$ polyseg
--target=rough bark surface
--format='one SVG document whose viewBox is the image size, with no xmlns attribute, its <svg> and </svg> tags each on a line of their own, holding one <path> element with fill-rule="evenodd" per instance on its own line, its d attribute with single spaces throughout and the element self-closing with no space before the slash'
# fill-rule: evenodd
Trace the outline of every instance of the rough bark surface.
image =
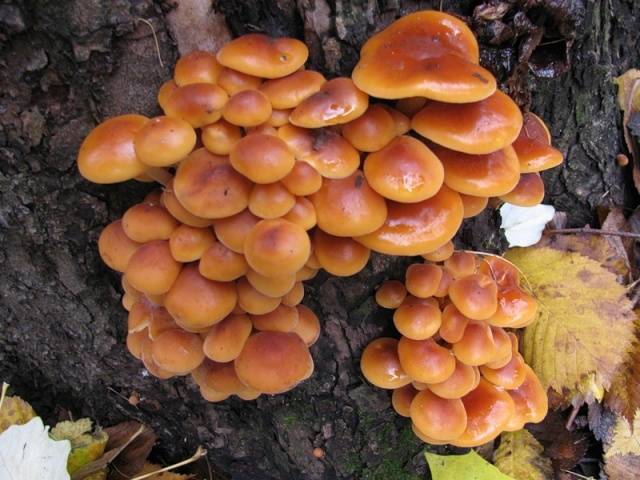
<svg viewBox="0 0 640 480">
<path fill-rule="evenodd" d="M 245 403 L 235 398 L 220 404 L 207 404 L 187 378 L 160 381 L 149 376 L 124 348 L 126 314 L 121 307 L 119 279 L 100 262 L 95 242 L 101 229 L 152 188 L 139 182 L 105 187 L 88 183 L 78 175 L 74 163 L 80 141 L 104 117 L 135 111 L 151 116 L 159 111 L 154 96 L 180 53 L 196 47 L 213 49 L 227 36 L 256 31 L 302 38 L 311 46 L 310 65 L 332 76 L 350 73 L 363 40 L 401 14 L 421 8 L 440 8 L 471 18 L 478 2 L 386 0 L 257 0 L 181 1 L 178 15 L 172 3 L 147 0 L 0 0 L 0 379 L 7 381 L 49 420 L 54 420 L 63 408 L 77 416 L 90 416 L 106 426 L 131 417 L 151 425 L 159 435 L 158 461 L 178 460 L 191 454 L 199 443 L 209 450 L 209 461 L 223 474 L 236 479 L 411 478 L 426 471 L 419 442 L 414 439 L 406 422 L 391 411 L 388 394 L 365 383 L 358 370 L 359 353 L 369 340 L 391 331 L 390 315 L 376 307 L 371 294 L 385 278 L 400 278 L 409 259 L 374 256 L 367 268 L 354 278 L 340 279 L 321 274 L 306 286 L 305 302 L 323 319 L 323 334 L 312 350 L 317 370 L 311 379 L 287 394 Z M 579 226 L 593 220 L 597 205 L 624 205 L 633 194 L 624 171 L 613 159 L 624 149 L 612 78 L 638 64 L 640 3 L 630 0 L 516 0 L 488 5 L 509 4 L 510 12 L 502 21 L 480 18 L 473 20 L 483 47 L 483 64 L 494 70 L 510 91 L 550 123 L 554 141 L 567 155 L 565 166 L 545 175 L 549 202 L 568 213 L 570 224 Z M 502 245 L 495 212 L 490 211 L 468 223 L 458 238 L 460 244 L 480 250 L 499 251 Z M 164 65 L 160 67 L 150 26 L 139 19 L 149 20 L 156 32 Z M 135 391 L 142 401 L 134 408 L 126 400 Z M 327 452 L 321 461 L 312 456 L 314 446 Z"/>
</svg>

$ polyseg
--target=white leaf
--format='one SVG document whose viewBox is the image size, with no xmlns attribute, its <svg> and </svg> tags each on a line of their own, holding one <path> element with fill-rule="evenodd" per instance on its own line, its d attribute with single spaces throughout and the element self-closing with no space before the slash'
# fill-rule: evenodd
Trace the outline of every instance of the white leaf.
<svg viewBox="0 0 640 480">
<path fill-rule="evenodd" d="M 545 225 L 554 217 L 555 211 L 553 206 L 541 204 L 533 207 L 521 207 L 506 203 L 500 209 L 500 214 L 502 219 L 501 228 L 504 229 L 505 235 L 510 247 L 525 247 L 533 245 L 540 240 Z"/>
<path fill-rule="evenodd" d="M 67 470 L 67 461 L 71 448 L 69 440 L 55 441 L 48 436 L 48 427 L 44 426 L 41 418 L 36 417 L 23 425 L 15 425 L 10 427 L 0 435 L 0 480 L 34 480 L 38 479 L 55 480 L 70 480 Z"/>
</svg>

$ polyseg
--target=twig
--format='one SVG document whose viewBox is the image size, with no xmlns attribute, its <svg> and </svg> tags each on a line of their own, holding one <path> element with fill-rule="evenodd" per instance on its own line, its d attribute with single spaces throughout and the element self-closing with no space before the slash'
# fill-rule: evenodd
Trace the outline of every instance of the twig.
<svg viewBox="0 0 640 480">
<path fill-rule="evenodd" d="M 138 17 L 137 20 L 141 21 L 148 25 L 152 32 L 153 37 L 154 39 L 156 51 L 161 68 L 164 68 L 164 65 L 161 56 L 160 48 L 159 43 L 155 29 L 150 21 L 146 19 Z"/>
<path fill-rule="evenodd" d="M 3 381 L 2 388 L 0 395 L 0 410 L 1 410 L 5 397 L 9 387 L 9 384 L 8 384 L 4 382 Z"/>
<path fill-rule="evenodd" d="M 588 227 L 584 227 L 582 228 L 572 228 L 556 229 L 546 230 L 546 233 L 557 234 L 587 234 L 604 235 L 624 237 L 627 238 L 640 239 L 640 234 L 636 233 L 611 230 L 607 230 L 595 229 Z"/>
<path fill-rule="evenodd" d="M 574 406 L 568 419 L 565 426 L 568 431 L 572 431 L 572 425 L 576 418 L 581 406 L 579 405 L 574 405 Z"/>
<path fill-rule="evenodd" d="M 589 477 L 579 474 L 575 472 L 570 471 L 570 470 L 563 469 L 560 471 L 562 471 L 576 477 L 577 478 L 581 479 L 588 480 L 592 479 L 594 477 Z"/>
<path fill-rule="evenodd" d="M 186 465 L 194 462 L 206 455 L 207 451 L 201 447 L 198 448 L 192 457 L 183 461 L 167 467 L 139 476 L 133 478 L 130 480 L 142 480 L 163 472 L 172 470 Z"/>
</svg>

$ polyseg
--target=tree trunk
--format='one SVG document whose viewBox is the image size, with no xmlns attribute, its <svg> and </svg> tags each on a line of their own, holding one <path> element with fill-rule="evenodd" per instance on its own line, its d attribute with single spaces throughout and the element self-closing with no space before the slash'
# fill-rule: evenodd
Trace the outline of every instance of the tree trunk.
<svg viewBox="0 0 640 480">
<path fill-rule="evenodd" d="M 626 171 L 614 161 L 617 154 L 625 151 L 612 79 L 638 63 L 640 3 L 633 0 L 546 0 L 494 1 L 473 13 L 478 1 L 343 0 L 221 0 L 213 7 L 208 0 L 182 0 L 175 5 L 147 0 L 6 0 L 0 3 L 0 190 L 0 379 L 8 382 L 50 422 L 68 410 L 74 417 L 89 416 L 106 426 L 131 417 L 151 425 L 160 436 L 157 459 L 168 462 L 189 456 L 199 444 L 205 447 L 216 470 L 235 479 L 305 478 L 312 479 L 359 478 L 401 479 L 426 472 L 420 444 L 413 436 L 407 421 L 392 413 L 388 393 L 364 383 L 358 367 L 360 351 L 371 339 L 393 331 L 389 313 L 376 308 L 372 295 L 376 286 L 386 278 L 401 278 L 409 259 L 375 255 L 365 270 L 355 277 L 341 279 L 321 274 L 306 285 L 305 301 L 321 318 L 324 332 L 312 351 L 316 367 L 313 377 L 289 393 L 245 403 L 235 397 L 218 405 L 205 402 L 189 379 L 156 380 L 125 349 L 126 315 L 120 304 L 119 277 L 100 262 L 95 241 L 102 228 L 145 195 L 153 186 L 135 182 L 110 186 L 92 185 L 79 176 L 74 161 L 82 138 L 104 117 L 130 112 L 157 115 L 156 91 L 170 75 L 178 54 L 196 48 L 214 49 L 231 36 L 256 31 L 303 38 L 311 49 L 310 66 L 330 76 L 349 75 L 364 40 L 400 15 L 417 9 L 438 8 L 464 16 L 478 33 L 483 49 L 483 62 L 526 109 L 529 105 L 550 124 L 554 141 L 567 156 L 564 166 L 544 175 L 547 191 L 546 201 L 567 212 L 572 226 L 593 222 L 596 205 L 626 205 L 635 194 Z M 500 251 L 503 245 L 493 210 L 466 224 L 457 243 L 478 250 Z M 136 391 L 142 401 L 135 407 L 126 399 Z M 311 455 L 315 446 L 327 454 L 322 460 Z M 499 20 L 495 11 L 504 6 L 509 11 Z M 157 33 L 161 66 L 151 28 Z"/>
</svg>

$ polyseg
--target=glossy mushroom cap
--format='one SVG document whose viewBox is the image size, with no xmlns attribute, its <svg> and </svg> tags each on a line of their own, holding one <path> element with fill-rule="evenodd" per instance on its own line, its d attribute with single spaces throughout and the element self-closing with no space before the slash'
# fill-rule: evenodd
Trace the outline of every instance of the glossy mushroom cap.
<svg viewBox="0 0 640 480">
<path fill-rule="evenodd" d="M 184 158 L 193 150 L 196 143 L 196 134 L 192 126 L 184 120 L 165 116 L 160 116 L 151 119 L 138 131 L 134 138 L 135 153 L 140 161 L 147 165 L 157 167 L 166 167 L 177 163 Z"/>
<path fill-rule="evenodd" d="M 441 161 L 444 168 L 444 183 L 449 187 L 463 194 L 488 197 L 502 195 L 511 191 L 517 186 L 520 176 L 520 171 L 517 157 L 513 148 L 509 146 L 489 154 L 475 155 L 468 154 L 433 145 L 433 151 Z"/>
<path fill-rule="evenodd" d="M 304 287 L 301 281 L 298 281 L 297 278 L 295 283 L 291 290 L 284 295 L 281 300 L 283 305 L 292 306 L 298 306 L 304 297 Z"/>
<path fill-rule="evenodd" d="M 243 127 L 252 127 L 260 125 L 268 121 L 272 113 L 272 106 L 267 97 L 261 92 L 257 90 L 243 90 L 231 96 L 229 100 L 223 108 L 222 116 L 229 123 Z"/>
<path fill-rule="evenodd" d="M 218 155 L 228 155 L 234 146 L 242 137 L 241 128 L 222 119 L 214 123 L 202 127 L 201 132 L 201 139 L 205 148 L 212 153 Z"/>
<path fill-rule="evenodd" d="M 403 304 L 395 310 L 393 317 L 394 324 L 400 334 L 412 340 L 425 340 L 430 338 L 437 333 L 441 325 L 441 313 L 439 308 L 430 304 Z"/>
<path fill-rule="evenodd" d="M 211 229 L 207 227 L 203 228 L 192 227 L 187 225 L 182 225 L 174 230 L 170 237 L 169 242 L 171 253 L 174 259 L 180 262 L 186 263 L 195 261 L 200 259 L 206 250 L 215 242 L 215 238 Z"/>
<path fill-rule="evenodd" d="M 184 120 L 194 128 L 198 128 L 208 124 L 213 123 L 219 120 L 222 114 L 222 110 L 228 99 L 228 95 L 223 89 L 216 85 L 208 83 L 193 83 L 178 88 L 173 91 L 164 102 L 163 110 L 167 116 Z"/>
<path fill-rule="evenodd" d="M 452 375 L 443 382 L 430 384 L 429 388 L 431 392 L 442 398 L 451 399 L 455 399 L 460 398 L 472 391 L 477 385 L 480 375 L 476 367 L 469 366 L 457 360 L 455 369 Z"/>
<path fill-rule="evenodd" d="M 562 163 L 563 159 L 562 153 L 550 145 L 550 138 L 549 131 L 540 118 L 533 114 L 527 113 L 524 117 L 524 124 L 517 138 L 514 142 L 513 147 L 519 159 L 520 169 L 522 173 L 530 173 L 537 172 L 552 168 Z"/>
<path fill-rule="evenodd" d="M 244 254 L 244 243 L 248 234 L 260 220 L 247 209 L 239 213 L 230 217 L 216 220 L 214 224 L 214 230 L 218 239 L 224 246 L 237 253 Z"/>
<path fill-rule="evenodd" d="M 316 128 L 347 123 L 363 115 L 367 109 L 369 100 L 367 95 L 358 89 L 350 78 L 335 78 L 323 84 L 318 92 L 305 99 L 291 112 L 290 121 L 293 125 L 306 128 Z"/>
<path fill-rule="evenodd" d="M 416 263 L 408 266 L 405 276 L 405 284 L 408 292 L 413 295 L 420 298 L 425 298 L 432 297 L 436 292 L 442 277 L 442 270 L 439 266 L 431 264 L 420 264 Z"/>
<path fill-rule="evenodd" d="M 452 349 L 456 358 L 467 365 L 474 366 L 482 365 L 495 359 L 496 347 L 491 329 L 486 323 L 477 321 L 469 321 L 460 340 L 452 345 Z"/>
<path fill-rule="evenodd" d="M 249 267 L 244 257 L 244 255 L 234 252 L 218 241 L 213 241 L 203 253 L 199 261 L 198 268 L 201 275 L 211 280 L 226 282 L 235 280 L 248 273 Z"/>
<path fill-rule="evenodd" d="M 167 104 L 169 98 L 178 87 L 174 80 L 168 80 L 162 84 L 158 91 L 157 99 L 158 103 L 164 112 L 164 110 Z"/>
<path fill-rule="evenodd" d="M 511 431 L 516 431 L 521 429 L 527 423 L 539 423 L 544 419 L 548 411 L 548 400 L 546 392 L 540 381 L 531 368 L 525 364 L 525 381 L 517 388 L 507 392 L 515 404 L 515 412 L 506 426 L 504 430 Z"/>
<path fill-rule="evenodd" d="M 274 298 L 280 298 L 289 292 L 293 287 L 296 281 L 296 277 L 294 273 L 275 277 L 269 277 L 261 275 L 253 270 L 249 269 L 245 277 L 254 288 L 264 295 Z"/>
<path fill-rule="evenodd" d="M 283 219 L 261 220 L 247 235 L 244 246 L 245 257 L 252 269 L 265 276 L 276 277 L 295 273 L 303 267 L 309 258 L 311 245 L 308 234 L 302 227 Z"/>
<path fill-rule="evenodd" d="M 462 223 L 463 207 L 459 195 L 444 185 L 435 196 L 421 202 L 409 204 L 393 202 L 388 202 L 388 213 L 384 224 L 378 229 L 369 234 L 357 237 L 356 240 L 374 251 L 391 255 L 419 255 L 436 249 L 451 240 Z"/>
<path fill-rule="evenodd" d="M 305 197 L 295 197 L 295 203 L 283 218 L 302 227 L 304 230 L 309 230 L 317 225 L 317 215 L 312 202 Z"/>
<path fill-rule="evenodd" d="M 164 300 L 165 307 L 180 326 L 186 330 L 196 332 L 220 322 L 231 313 L 235 306 L 237 298 L 236 290 L 233 284 L 211 281 L 200 275 L 197 265 L 189 265 L 184 267 L 172 287 L 166 294 Z"/>
<path fill-rule="evenodd" d="M 234 394 L 243 390 L 247 387 L 240 379 L 235 369 L 233 362 L 221 363 L 209 360 L 205 360 L 197 369 L 192 372 L 192 377 L 199 386 L 206 391 L 213 391 L 226 394 Z"/>
<path fill-rule="evenodd" d="M 174 193 L 182 205 L 191 213 L 202 218 L 224 218 L 240 212 L 248 206 L 251 183 L 234 169 L 229 162 L 228 158 L 212 154 L 205 149 L 198 149 L 181 162 L 177 170 L 173 184 Z"/>
<path fill-rule="evenodd" d="M 319 337 L 321 329 L 319 319 L 311 309 L 304 305 L 297 305 L 296 308 L 298 312 L 298 322 L 291 332 L 295 333 L 309 346 L 313 345 Z"/>
<path fill-rule="evenodd" d="M 289 332 L 294 330 L 299 321 L 298 310 L 294 307 L 285 306 L 281 304 L 271 312 L 260 315 L 249 315 L 254 328 L 261 331 L 270 331 Z"/>
<path fill-rule="evenodd" d="M 528 325 L 534 321 L 537 311 L 537 302 L 532 296 L 517 287 L 502 289 L 498 292 L 498 307 L 496 312 L 485 321 L 491 325 L 502 327 L 521 328 Z"/>
<path fill-rule="evenodd" d="M 491 73 L 479 66 L 479 49 L 474 35 L 462 21 L 445 13 L 433 11 L 422 11 L 404 16 L 379 33 L 371 37 L 362 47 L 359 61 L 352 74 L 355 83 L 364 91 L 375 97 L 390 99 L 413 97 L 424 97 L 449 102 L 474 102 L 485 98 L 495 92 L 496 82 Z"/>
<path fill-rule="evenodd" d="M 410 131 L 411 127 L 411 121 L 409 117 L 405 114 L 396 109 L 392 108 L 387 105 L 382 104 L 381 106 L 390 114 L 394 122 L 396 129 L 396 135 L 403 135 Z"/>
<path fill-rule="evenodd" d="M 174 77 L 175 83 L 179 86 L 195 83 L 216 83 L 223 67 L 217 61 L 214 54 L 203 51 L 193 51 L 181 57 L 176 63 L 174 71 Z"/>
<path fill-rule="evenodd" d="M 151 348 L 152 356 L 155 363 L 162 369 L 177 375 L 184 375 L 190 372 L 199 366 L 205 358 L 202 347 L 202 341 L 199 335 L 179 329 L 172 329 L 161 333 L 153 342 Z"/>
<path fill-rule="evenodd" d="M 480 264 L 478 269 L 480 273 L 490 276 L 496 283 L 500 291 L 519 286 L 519 271 L 508 261 L 500 257 L 489 255 L 491 256 L 486 256 Z"/>
<path fill-rule="evenodd" d="M 293 73 L 285 77 L 264 82 L 260 87 L 260 91 L 266 95 L 274 109 L 292 109 L 296 107 L 306 99 L 318 92 L 326 81 L 325 77 L 321 73 L 310 70 L 302 70 Z"/>
<path fill-rule="evenodd" d="M 342 129 L 342 135 L 358 150 L 364 152 L 374 152 L 380 150 L 392 140 L 396 135 L 396 124 L 392 115 L 382 105 L 370 105 L 366 111 L 359 117 L 344 125 Z"/>
<path fill-rule="evenodd" d="M 314 369 L 313 360 L 305 343 L 297 334 L 293 333 L 262 331 L 249 337 L 241 353 L 234 361 L 236 372 L 244 384 L 258 391 L 270 394 L 277 394 L 290 390 L 302 381 L 310 377 Z"/>
<path fill-rule="evenodd" d="M 410 416 L 410 409 L 411 403 L 417 394 L 419 392 L 410 384 L 392 391 L 392 405 L 394 410 L 401 416 L 409 418 Z"/>
<path fill-rule="evenodd" d="M 83 141 L 78 154 L 77 163 L 81 175 L 88 180 L 95 183 L 108 184 L 126 181 L 144 173 L 146 165 L 139 160 L 135 152 L 134 139 L 136 135 L 148 121 L 148 118 L 140 115 L 122 115 L 107 120 L 95 127 Z"/>
<path fill-rule="evenodd" d="M 455 358 L 450 350 L 439 345 L 433 339 L 421 340 L 412 340 L 406 337 L 402 337 L 398 344 L 398 356 L 403 370 L 414 380 L 425 383 L 436 383 L 444 381 L 452 375 L 455 369 L 456 362 Z"/>
<path fill-rule="evenodd" d="M 510 361 L 504 366 L 497 369 L 493 369 L 486 366 L 480 366 L 480 371 L 485 379 L 495 385 L 505 389 L 510 390 L 520 387 L 525 380 L 526 375 L 525 364 L 524 360 L 520 354 L 516 352 L 512 356 Z"/>
<path fill-rule="evenodd" d="M 461 199 L 463 203 L 464 213 L 464 218 L 471 218 L 480 214 L 487 207 L 489 198 L 487 197 L 467 195 L 465 194 L 460 194 Z"/>
<path fill-rule="evenodd" d="M 238 304 L 245 312 L 255 315 L 259 315 L 268 313 L 276 309 L 281 302 L 281 299 L 267 296 L 260 292 L 251 285 L 246 278 L 242 278 L 237 282 Z"/>
<path fill-rule="evenodd" d="M 244 90 L 254 90 L 259 88 L 263 81 L 262 78 L 246 74 L 230 68 L 223 68 L 218 79 L 218 85 L 229 95 L 233 95 Z"/>
<path fill-rule="evenodd" d="M 175 375 L 173 373 L 163 369 L 157 364 L 153 358 L 152 351 L 152 347 L 153 343 L 148 337 L 142 341 L 141 351 L 140 354 L 140 358 L 148 372 L 152 375 L 160 379 L 167 379 L 172 377 Z"/>
<path fill-rule="evenodd" d="M 467 317 L 474 320 L 485 320 L 492 316 L 497 311 L 497 295 L 498 291 L 496 283 L 491 277 L 483 274 L 472 274 L 458 279 L 453 282 L 449 288 L 449 296 L 452 302 L 461 313 Z"/>
<path fill-rule="evenodd" d="M 366 346 L 362 354 L 360 364 L 361 370 L 365 378 L 371 383 L 379 388 L 390 389 L 394 389 L 402 387 L 410 383 L 411 379 L 405 372 L 400 363 L 398 355 L 398 340 L 391 338 L 383 337 L 374 340 Z"/>
<path fill-rule="evenodd" d="M 126 268 L 125 273 L 127 280 L 136 290 L 153 295 L 161 295 L 167 292 L 172 286 L 176 280 L 183 266 L 172 257 L 168 240 L 157 240 L 145 244 L 138 248 L 130 258 Z"/>
<path fill-rule="evenodd" d="M 255 184 L 252 189 L 249 198 L 249 203 L 248 207 L 251 212 L 258 217 L 265 219 L 274 219 L 286 215 L 294 206 L 296 202 L 296 197 L 289 192 L 281 182 L 276 182 L 268 184 Z"/>
<path fill-rule="evenodd" d="M 449 288 L 454 281 L 453 277 L 449 271 L 443 268 L 442 276 L 438 288 L 433 296 L 444 300 L 448 296 L 449 292 Z"/>
<path fill-rule="evenodd" d="M 302 42 L 292 38 L 272 38 L 266 35 L 257 33 L 244 35 L 229 42 L 217 52 L 217 60 L 221 65 L 249 75 L 271 79 L 283 77 L 291 74 L 304 65 L 308 56 L 308 47 Z"/>
<path fill-rule="evenodd" d="M 260 133 L 244 136 L 232 149 L 230 155 L 231 165 L 239 172 L 254 182 L 262 184 L 273 183 L 285 177 L 294 167 L 295 159 L 285 142 L 276 136 Z"/>
<path fill-rule="evenodd" d="M 406 298 L 407 292 L 405 285 L 401 282 L 396 280 L 386 280 L 377 290 L 375 296 L 376 303 L 384 308 L 391 309 L 395 309 L 399 307 Z"/>
<path fill-rule="evenodd" d="M 420 431 L 425 433 L 429 437 L 441 441 L 450 441 L 455 439 L 461 435 L 465 430 L 467 426 L 467 415 L 461 399 L 448 399 L 442 398 L 427 390 L 423 390 L 416 395 L 411 403 L 410 410 L 410 416 L 413 423 Z"/>
<path fill-rule="evenodd" d="M 476 257 L 473 253 L 464 251 L 455 251 L 451 256 L 444 261 L 443 267 L 451 273 L 454 279 L 459 279 L 476 273 L 477 269 L 477 262 Z"/>
<path fill-rule="evenodd" d="M 325 179 L 321 188 L 316 192 L 310 198 L 316 210 L 318 225 L 322 230 L 334 236 L 347 237 L 370 234 L 381 228 L 387 217 L 387 207 L 384 199 L 369 186 L 362 172 L 358 170 L 348 177 L 340 179 Z"/>
<path fill-rule="evenodd" d="M 305 196 L 310 195 L 318 191 L 322 184 L 322 177 L 318 171 L 310 164 L 304 161 L 296 161 L 293 168 L 281 181 L 284 186 L 293 194 L 299 196 Z"/>
<path fill-rule="evenodd" d="M 444 174 L 442 163 L 434 153 L 420 141 L 408 136 L 401 136 L 394 139 L 383 148 L 368 155 L 364 163 L 364 174 L 372 188 L 384 197 L 398 202 L 409 203 L 416 203 L 432 197 L 437 194 L 443 184 Z"/>
<path fill-rule="evenodd" d="M 504 430 L 515 410 L 514 402 L 507 392 L 483 379 L 481 379 L 478 387 L 462 398 L 467 417 L 467 427 L 463 434 L 451 442 L 454 446 L 467 447 L 472 447 L 481 445 L 494 439 Z"/>
<path fill-rule="evenodd" d="M 327 234 L 318 228 L 314 234 L 314 252 L 319 263 L 326 271 L 333 275 L 340 276 L 348 276 L 353 275 L 361 271 L 366 265 L 370 256 L 370 250 L 352 239 L 347 237 L 338 237 Z"/>
<path fill-rule="evenodd" d="M 130 259 L 136 251 L 142 245 L 134 241 L 126 235 L 123 226 L 123 221 L 120 219 L 113 222 L 103 229 L 98 240 L 98 248 L 100 256 L 104 263 L 109 267 L 119 272 L 124 272 Z"/>
<path fill-rule="evenodd" d="M 442 323 L 439 332 L 442 339 L 449 343 L 454 344 L 460 341 L 463 336 L 470 319 L 461 314 L 459 310 L 452 304 L 448 304 L 442 312 Z"/>
<path fill-rule="evenodd" d="M 508 203 L 518 206 L 525 207 L 529 207 L 537 205 L 543 201 L 545 193 L 545 187 L 539 173 L 522 173 L 518 182 L 514 189 L 507 193 L 500 196 L 500 199 Z"/>
<path fill-rule="evenodd" d="M 412 118 L 412 128 L 421 135 L 437 144 L 456 151 L 477 155 L 486 154 L 500 150 L 512 144 L 516 139 L 522 127 L 523 121 L 522 115 L 518 107 L 510 97 L 497 90 L 493 95 L 482 101 L 472 103 L 458 104 L 435 102 L 430 102 Z"/>
<path fill-rule="evenodd" d="M 452 241 L 450 241 L 430 252 L 426 252 L 421 254 L 421 255 L 425 260 L 433 262 L 441 262 L 447 259 L 453 254 L 454 250 L 454 246 Z"/>
<path fill-rule="evenodd" d="M 179 222 L 164 208 L 157 206 L 142 203 L 130 207 L 125 213 L 122 218 L 122 227 L 126 235 L 135 242 L 144 243 L 154 240 L 166 240 L 170 238 L 175 229 L 179 227 Z"/>
<path fill-rule="evenodd" d="M 180 203 L 175 194 L 173 184 L 173 179 L 171 179 L 165 187 L 161 197 L 161 203 L 164 208 L 170 212 L 172 216 L 182 223 L 194 227 L 205 227 L 212 224 L 212 220 L 196 216 L 190 212 Z"/>
</svg>

